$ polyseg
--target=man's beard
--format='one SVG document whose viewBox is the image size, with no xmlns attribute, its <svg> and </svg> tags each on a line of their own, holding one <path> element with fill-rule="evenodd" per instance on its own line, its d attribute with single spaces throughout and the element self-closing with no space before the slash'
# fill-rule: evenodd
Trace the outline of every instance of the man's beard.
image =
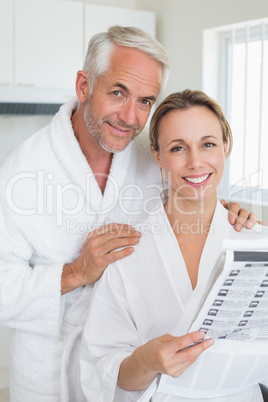
<svg viewBox="0 0 268 402">
<path fill-rule="evenodd" d="M 140 126 L 136 125 L 127 125 L 123 120 L 115 121 L 110 121 L 108 117 L 101 119 L 103 120 L 94 119 L 91 106 L 91 98 L 89 97 L 85 103 L 84 114 L 84 120 L 87 127 L 91 134 L 94 138 L 102 147 L 106 151 L 111 153 L 115 153 L 123 151 L 129 144 L 141 131 Z M 124 137 L 113 137 L 118 141 L 119 149 L 115 146 L 110 146 L 107 142 L 105 137 L 105 133 L 103 133 L 103 125 L 105 122 L 109 123 L 113 126 L 118 127 L 124 129 L 132 130 L 133 133 L 132 136 L 127 139 Z M 119 146 L 122 141 L 125 141 L 123 148 Z"/>
</svg>

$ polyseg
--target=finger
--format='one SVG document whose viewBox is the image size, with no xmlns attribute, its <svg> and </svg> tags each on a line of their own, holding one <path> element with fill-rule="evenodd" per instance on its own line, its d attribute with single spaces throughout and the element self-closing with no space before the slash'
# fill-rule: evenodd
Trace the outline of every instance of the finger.
<svg viewBox="0 0 268 402">
<path fill-rule="evenodd" d="M 248 220 L 246 222 L 246 228 L 250 229 L 255 225 L 257 221 L 257 217 L 255 213 L 253 212 L 251 212 L 248 217 Z"/>
<path fill-rule="evenodd" d="M 221 203 L 226 209 L 227 207 L 226 208 L 227 205 L 227 204 L 225 200 L 223 199 L 220 201 Z"/>
<path fill-rule="evenodd" d="M 227 203 L 225 206 L 225 208 L 229 210 L 229 214 L 228 219 L 229 217 L 229 222 L 233 225 L 235 224 L 238 217 L 238 215 L 240 211 L 240 205 L 237 203 Z"/>
<path fill-rule="evenodd" d="M 181 361 L 184 361 L 189 365 L 193 363 L 201 353 L 210 347 L 214 344 L 214 340 L 212 338 L 205 340 L 194 345 L 186 348 L 180 351 L 179 353 Z"/>
<path fill-rule="evenodd" d="M 124 258 L 130 255 L 134 251 L 134 247 L 126 247 L 124 249 L 103 255 L 94 255 L 94 267 L 95 267 L 93 271 L 90 271 L 90 275 L 94 277 L 94 282 L 101 277 L 101 276 L 107 267 L 112 263 L 116 261 Z"/>
<path fill-rule="evenodd" d="M 125 247 L 133 246 L 139 243 L 140 238 L 138 237 L 129 237 L 127 238 L 118 238 L 112 239 L 104 244 L 101 249 L 101 252 L 103 255 L 109 253 L 113 252 L 118 249 Z"/>
<path fill-rule="evenodd" d="M 183 373 L 190 365 L 194 363 L 199 356 L 207 349 L 212 346 L 215 342 L 212 338 L 206 340 L 189 347 L 182 350 L 178 353 L 176 355 L 177 365 L 173 368 L 171 376 L 172 375 L 173 377 L 177 377 Z"/>
<path fill-rule="evenodd" d="M 112 237 L 125 236 L 123 237 L 130 236 L 135 236 L 137 233 L 141 233 L 137 231 L 132 226 L 128 225 L 114 224 L 115 223 L 107 225 L 106 225 L 94 230 L 88 234 L 88 239 L 92 239 L 101 236 L 105 235 L 109 235 L 112 239 Z"/>
<path fill-rule="evenodd" d="M 241 230 L 245 224 L 250 215 L 248 211 L 245 209 L 241 209 L 237 218 L 237 220 L 234 226 L 234 229 L 237 231 L 241 231 Z M 255 217 L 255 222 L 256 220 L 256 215 Z"/>
<path fill-rule="evenodd" d="M 115 251 L 105 255 L 103 258 L 103 262 L 108 265 L 116 261 L 124 258 L 128 256 L 133 253 L 134 249 L 134 247 L 127 247 L 123 249 L 118 251 Z"/>
<path fill-rule="evenodd" d="M 105 245 L 106 243 L 111 242 L 114 240 L 121 239 L 127 239 L 132 240 L 130 239 L 136 238 L 140 239 L 141 235 L 141 233 L 136 231 L 132 231 L 131 233 L 128 231 L 124 231 L 123 229 L 123 231 L 117 234 L 109 232 L 101 235 L 97 235 L 90 237 L 87 238 L 87 242 L 91 244 L 92 247 L 96 247 Z"/>
<path fill-rule="evenodd" d="M 266 225 L 265 221 L 257 221 L 257 223 L 261 225 L 266 226 Z"/>
<path fill-rule="evenodd" d="M 95 230 L 98 232 L 98 231 L 106 233 L 105 232 L 119 233 L 124 230 L 125 231 L 135 231 L 135 229 L 133 226 L 126 224 L 122 224 L 113 222 L 113 223 L 108 224 L 101 227 Z"/>
<path fill-rule="evenodd" d="M 138 236 L 134 237 L 124 238 L 111 238 L 108 242 L 107 235 L 103 235 L 92 239 L 88 239 L 84 245 L 82 249 L 82 253 L 84 257 L 88 258 L 89 257 L 96 266 L 100 266 L 102 267 L 106 262 L 101 260 L 106 256 L 118 249 L 137 245 L 140 239 Z"/>
<path fill-rule="evenodd" d="M 205 333 L 201 331 L 196 331 L 179 337 L 175 337 L 173 342 L 171 342 L 172 353 L 177 352 L 178 352 L 183 349 L 184 349 L 190 345 L 200 341 L 205 338 Z"/>
<path fill-rule="evenodd" d="M 88 237 L 88 238 L 84 246 L 84 250 L 89 253 L 94 253 L 95 256 L 101 256 L 117 249 L 118 248 L 134 245 L 138 243 L 140 239 L 141 235 L 139 232 L 134 231 L 131 234 L 127 233 L 123 233 L 115 237 L 113 233 L 108 233 L 98 236 L 92 237 Z"/>
<path fill-rule="evenodd" d="M 164 343 L 173 341 L 177 339 L 177 337 L 175 337 L 169 334 L 165 334 L 163 335 L 158 338 L 160 342 Z"/>
<path fill-rule="evenodd" d="M 108 232 L 102 236 L 106 236 L 106 238 L 108 241 L 114 238 L 122 238 L 141 237 L 141 233 L 139 231 L 133 230 L 123 229 L 117 232 L 115 231 Z"/>
<path fill-rule="evenodd" d="M 95 258 L 95 262 L 94 269 L 88 270 L 86 274 L 86 279 L 85 284 L 88 284 L 96 282 L 102 275 L 105 270 L 108 266 L 109 265 L 114 262 L 128 256 L 129 255 L 134 251 L 134 247 L 128 247 L 124 249 L 117 252 L 114 252 L 101 257 L 97 257 Z"/>
</svg>

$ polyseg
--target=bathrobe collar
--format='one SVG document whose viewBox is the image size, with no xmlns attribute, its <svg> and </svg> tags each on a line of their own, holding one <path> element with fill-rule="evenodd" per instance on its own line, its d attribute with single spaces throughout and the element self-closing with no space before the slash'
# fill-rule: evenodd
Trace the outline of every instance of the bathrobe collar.
<svg viewBox="0 0 268 402">
<path fill-rule="evenodd" d="M 111 203 L 111 199 L 118 196 L 118 192 L 126 180 L 129 169 L 132 144 L 128 145 L 126 149 L 120 153 L 114 154 L 110 171 L 104 194 L 101 191 L 90 166 L 87 161 L 85 156 L 82 151 L 74 133 L 71 122 L 71 115 L 76 108 L 78 103 L 78 99 L 74 98 L 61 107 L 59 111 L 51 122 L 50 133 L 50 139 L 59 161 L 70 178 L 71 183 L 78 185 L 86 196 L 86 202 L 90 205 L 90 209 L 94 212 L 99 213 L 106 210 Z M 104 220 L 103 213 L 101 213 L 102 217 L 101 219 Z"/>
<path fill-rule="evenodd" d="M 179 245 L 167 218 L 163 206 L 161 212 L 162 217 L 158 216 L 149 218 L 154 221 L 158 220 L 161 225 L 169 230 L 169 236 L 155 236 L 156 243 L 160 241 L 158 248 L 165 265 L 169 268 L 169 274 L 173 279 L 173 283 L 184 283 L 179 293 L 174 285 L 174 290 L 177 295 L 178 302 L 182 307 L 183 313 L 182 317 L 173 332 L 177 334 L 182 334 L 187 332 L 191 324 L 194 311 L 198 309 L 199 301 L 207 285 L 207 282 L 222 250 L 223 241 L 231 227 L 228 221 L 228 212 L 218 200 L 212 222 L 200 260 L 198 278 L 196 287 L 193 291 L 188 273 Z M 173 242 L 173 246 L 171 248 L 171 242 Z"/>
</svg>

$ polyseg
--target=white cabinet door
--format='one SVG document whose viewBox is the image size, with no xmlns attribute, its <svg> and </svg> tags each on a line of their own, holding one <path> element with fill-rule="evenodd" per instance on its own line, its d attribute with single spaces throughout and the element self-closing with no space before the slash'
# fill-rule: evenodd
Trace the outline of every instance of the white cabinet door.
<svg viewBox="0 0 268 402">
<path fill-rule="evenodd" d="M 113 25 L 134 26 L 142 29 L 149 34 L 155 38 L 155 14 L 152 12 L 144 11 L 140 10 L 128 9 L 113 7 L 100 6 L 88 4 L 86 4 L 85 9 L 85 47 L 86 45 L 85 53 L 86 55 L 87 47 L 90 38 L 95 34 L 101 32 L 106 31 L 108 27 Z"/>
<path fill-rule="evenodd" d="M 11 0 L 0 0 L 0 61 L 0 86 L 11 87 L 13 79 L 13 8 Z"/>
<path fill-rule="evenodd" d="M 16 0 L 15 7 L 15 85 L 18 87 L 30 87 L 50 89 L 74 89 L 76 73 L 77 70 L 81 69 L 83 60 L 83 7 L 82 3 L 56 0 L 48 0 L 44 1 L 36 0 Z"/>
</svg>

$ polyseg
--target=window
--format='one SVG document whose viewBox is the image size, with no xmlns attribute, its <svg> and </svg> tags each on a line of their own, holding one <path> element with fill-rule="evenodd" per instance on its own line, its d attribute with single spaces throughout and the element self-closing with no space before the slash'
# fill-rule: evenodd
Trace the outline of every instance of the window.
<svg viewBox="0 0 268 402">
<path fill-rule="evenodd" d="M 256 204 L 268 204 L 268 20 L 261 23 L 246 25 L 232 28 L 219 33 L 219 55 L 221 59 L 221 73 L 219 77 L 221 82 L 221 103 L 231 126 L 234 138 L 234 146 L 231 157 L 226 166 L 223 182 L 223 191 L 226 197 L 233 200 L 252 202 Z"/>
</svg>

